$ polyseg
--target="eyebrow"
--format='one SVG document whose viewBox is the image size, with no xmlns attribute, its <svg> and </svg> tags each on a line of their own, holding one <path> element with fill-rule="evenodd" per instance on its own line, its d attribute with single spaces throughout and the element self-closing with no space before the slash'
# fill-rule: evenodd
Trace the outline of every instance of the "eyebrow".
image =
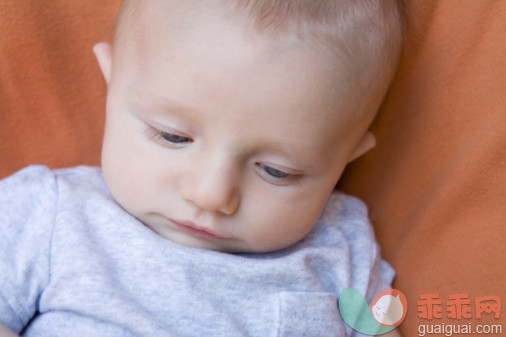
<svg viewBox="0 0 506 337">
<path fill-rule="evenodd" d="M 184 115 L 191 115 L 189 116 L 195 115 L 196 109 L 177 100 L 171 98 L 167 98 L 152 94 L 146 93 L 142 93 L 138 91 L 135 91 L 132 96 L 131 103 L 132 101 L 135 105 L 139 105 L 145 107 L 160 107 L 164 110 L 169 110 L 176 113 Z"/>
</svg>

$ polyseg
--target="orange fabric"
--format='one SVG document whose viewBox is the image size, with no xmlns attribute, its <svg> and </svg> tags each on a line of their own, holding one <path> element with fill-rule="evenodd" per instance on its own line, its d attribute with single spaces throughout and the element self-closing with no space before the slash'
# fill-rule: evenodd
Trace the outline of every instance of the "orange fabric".
<svg viewBox="0 0 506 337">
<path fill-rule="evenodd" d="M 474 297 L 492 295 L 506 301 L 506 275 L 503 267 L 506 261 L 506 228 L 503 224 L 506 214 L 506 54 L 506 1 L 445 0 L 441 1 L 420 0 L 413 9 L 415 16 L 408 19 L 406 46 L 398 75 L 373 128 L 378 140 L 377 147 L 346 170 L 339 187 L 366 200 L 385 256 L 399 274 L 394 286 L 408 295 L 408 314 L 400 329 L 405 336 L 416 336 L 418 324 L 479 324 L 505 323 L 506 312 L 496 321 L 486 314 L 481 321 L 476 320 Z M 0 1 L 0 158 L 0 178 L 30 164 L 41 163 L 55 168 L 84 164 L 99 165 L 104 116 L 105 87 L 91 50 L 93 44 L 106 38 L 109 23 L 120 1 L 78 0 L 26 1 Z M 430 321 L 418 318 L 417 297 L 429 293 L 439 293 L 444 304 L 451 294 L 468 293 L 473 305 L 472 320 L 435 319 Z"/>
<path fill-rule="evenodd" d="M 99 165 L 105 106 L 105 86 L 92 52 L 93 44 L 106 39 L 110 21 L 120 0 L 53 0 L 49 1 L 26 0 L 22 1 L 0 1 L 0 178 L 31 164 L 41 163 L 54 167 L 71 166 L 79 164 Z"/>
</svg>

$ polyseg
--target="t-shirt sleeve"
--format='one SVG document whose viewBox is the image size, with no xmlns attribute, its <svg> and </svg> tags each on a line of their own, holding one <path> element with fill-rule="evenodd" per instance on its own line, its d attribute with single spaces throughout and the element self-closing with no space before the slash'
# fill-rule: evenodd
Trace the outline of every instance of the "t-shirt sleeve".
<svg viewBox="0 0 506 337">
<path fill-rule="evenodd" d="M 383 290 L 392 288 L 392 283 L 395 277 L 395 272 L 393 268 L 381 257 L 380 250 L 378 243 L 374 241 L 373 246 L 374 248 L 371 255 L 371 259 L 372 265 L 370 277 L 369 282 L 369 286 L 365 296 L 368 303 L 370 304 L 376 296 Z"/>
<path fill-rule="evenodd" d="M 50 274 L 49 267 L 52 231 L 56 212 L 57 188 L 55 177 L 47 167 L 41 166 L 30 166 L 5 179 L 0 181 L 0 322 L 18 333 L 22 330 L 36 313 L 40 297 L 49 280 Z"/>
<path fill-rule="evenodd" d="M 339 232 L 335 237 L 343 237 L 342 241 L 338 241 L 338 245 L 347 247 L 346 251 L 349 256 L 350 272 L 350 278 L 348 286 L 362 293 L 369 304 L 373 300 L 376 295 L 383 290 L 391 288 L 395 273 L 394 269 L 381 257 L 381 249 L 375 237 L 373 228 L 369 219 L 368 209 L 364 202 L 357 198 L 340 193 L 332 194 L 330 201 L 323 214 L 324 218 L 327 223 L 337 224 L 336 227 Z"/>
<path fill-rule="evenodd" d="M 392 288 L 392 282 L 395 276 L 395 271 L 381 256 L 381 250 L 379 245 L 375 238 L 373 228 L 370 222 L 367 207 L 361 200 L 353 197 L 340 194 L 337 199 L 335 212 L 339 214 L 340 224 L 339 228 L 342 234 L 346 237 L 350 258 L 350 270 L 351 274 L 349 287 L 360 292 L 364 296 L 367 303 L 370 304 L 375 297 L 383 290 Z M 355 337 L 366 336 L 348 327 L 347 326 L 348 335 Z"/>
</svg>

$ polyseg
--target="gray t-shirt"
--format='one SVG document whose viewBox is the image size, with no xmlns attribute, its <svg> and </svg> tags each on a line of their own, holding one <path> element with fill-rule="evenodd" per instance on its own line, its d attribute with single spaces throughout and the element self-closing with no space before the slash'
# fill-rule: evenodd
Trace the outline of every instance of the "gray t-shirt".
<svg viewBox="0 0 506 337">
<path fill-rule="evenodd" d="M 31 166 L 0 182 L 0 322 L 25 336 L 238 336 L 319 336 L 350 336 L 354 332 L 341 320 L 337 307 L 337 298 L 344 287 L 360 291 L 369 302 L 380 291 L 389 287 L 394 275 L 392 268 L 382 260 L 368 219 L 366 206 L 359 199 L 336 192 L 331 195 L 322 215 L 313 229 L 302 241 L 286 249 L 266 254 L 229 254 L 188 247 L 163 239 L 121 208 L 112 198 L 105 185 L 100 168 L 80 167 L 52 171 L 43 166 Z"/>
</svg>

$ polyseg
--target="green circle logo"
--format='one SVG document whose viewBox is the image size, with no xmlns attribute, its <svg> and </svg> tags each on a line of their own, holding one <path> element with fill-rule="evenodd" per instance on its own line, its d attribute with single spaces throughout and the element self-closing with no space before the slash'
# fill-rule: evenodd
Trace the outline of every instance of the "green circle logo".
<svg viewBox="0 0 506 337">
<path fill-rule="evenodd" d="M 405 296 L 401 291 L 394 289 L 386 289 L 379 293 L 369 305 L 360 292 L 350 288 L 345 288 L 341 293 L 339 300 L 339 311 L 344 321 L 353 329 L 363 334 L 370 335 L 378 335 L 386 333 L 396 328 L 404 320 L 407 310 L 407 301 Z"/>
</svg>

